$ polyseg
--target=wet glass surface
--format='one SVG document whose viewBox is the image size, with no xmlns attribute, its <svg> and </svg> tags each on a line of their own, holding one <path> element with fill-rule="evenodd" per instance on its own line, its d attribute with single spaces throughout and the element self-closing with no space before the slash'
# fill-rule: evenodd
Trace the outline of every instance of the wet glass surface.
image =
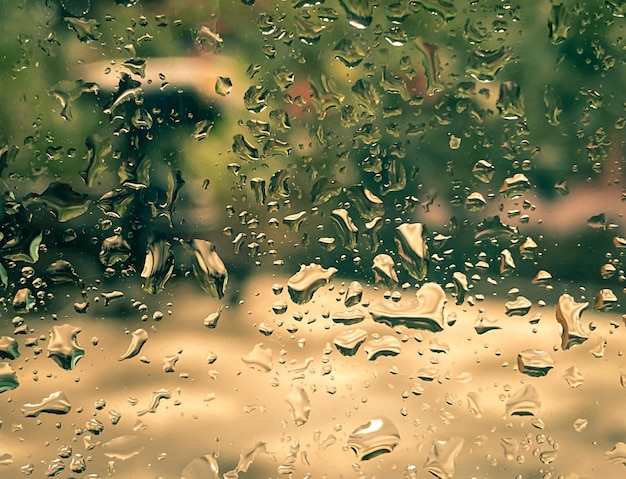
<svg viewBox="0 0 626 479">
<path fill-rule="evenodd" d="M 123 0 L 52 0 L 33 2 L 2 0 L 0 140 L 0 477 L 233 479 L 238 478 L 563 478 L 622 477 L 626 463 L 626 423 L 619 412 L 626 385 L 623 359 L 626 237 L 624 45 L 624 2 L 389 0 L 235 0 L 222 2 Z"/>
</svg>

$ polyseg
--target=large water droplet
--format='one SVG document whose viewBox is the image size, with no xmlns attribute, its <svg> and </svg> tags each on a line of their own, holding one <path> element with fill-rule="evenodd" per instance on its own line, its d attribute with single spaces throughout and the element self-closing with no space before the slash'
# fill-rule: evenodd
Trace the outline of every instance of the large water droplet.
<svg viewBox="0 0 626 479">
<path fill-rule="evenodd" d="M 15 389 L 19 386 L 18 378 L 15 372 L 12 368 L 9 363 L 5 362 L 0 362 L 0 393 Z"/>
<path fill-rule="evenodd" d="M 306 391 L 300 387 L 294 387 L 291 391 L 285 398 L 285 399 L 289 406 L 293 422 L 298 426 L 302 426 L 308 421 L 311 410 L 310 400 Z"/>
<path fill-rule="evenodd" d="M 568 349 L 575 345 L 581 344 L 587 340 L 589 336 L 589 331 L 582 325 L 581 318 L 582 312 L 589 306 L 589 302 L 579 303 L 575 302 L 572 296 L 568 294 L 562 294 L 559 299 L 556 310 L 556 318 L 558 322 L 562 327 L 562 334 L 561 332 L 562 341 L 561 346 L 563 350 Z"/>
<path fill-rule="evenodd" d="M 429 257 L 428 250 L 424 235 L 424 229 L 422 223 L 406 223 L 396 227 L 396 236 L 395 240 L 402 263 L 409 274 L 415 279 L 422 280 L 426 277 Z"/>
<path fill-rule="evenodd" d="M 121 356 L 117 359 L 120 361 L 131 358 L 137 355 L 140 351 L 143 346 L 148 339 L 148 332 L 144 329 L 137 329 L 132 333 L 131 337 L 131 341 L 128 347 L 126 352 Z"/>
<path fill-rule="evenodd" d="M 183 470 L 181 474 L 181 479 L 220 479 L 219 474 L 219 467 L 217 459 L 217 454 L 205 455 L 191 461 Z"/>
<path fill-rule="evenodd" d="M 170 249 L 170 244 L 164 240 L 157 240 L 148 243 L 147 248 L 145 261 L 141 276 L 144 280 L 143 289 L 150 294 L 157 294 L 163 290 L 166 282 L 168 281 L 172 274 L 174 266 L 174 259 Z"/>
<path fill-rule="evenodd" d="M 102 449 L 105 456 L 119 460 L 124 461 L 136 456 L 144 449 L 145 445 L 143 440 L 138 435 L 126 434 L 124 435 L 115 437 L 112 439 L 102 444 Z"/>
<path fill-rule="evenodd" d="M 368 334 L 365 330 L 356 328 L 358 329 L 343 331 L 336 336 L 333 341 L 339 352 L 345 356 L 351 356 L 355 355 L 359 348 L 367 338 Z"/>
<path fill-rule="evenodd" d="M 454 436 L 446 440 L 434 440 L 425 463 L 424 469 L 440 479 L 452 479 L 455 472 L 455 461 L 462 449 L 464 444 L 464 439 L 458 436 Z"/>
<path fill-rule="evenodd" d="M 567 39 L 571 24 L 571 18 L 568 7 L 561 4 L 556 5 L 552 5 L 547 22 L 549 33 L 549 38 L 552 44 L 557 45 L 562 43 Z"/>
<path fill-rule="evenodd" d="M 416 294 L 416 300 L 410 303 L 398 302 L 387 302 L 377 303 L 371 306 L 369 310 L 374 320 L 388 325 L 394 327 L 401 325 L 418 329 L 424 329 L 435 332 L 443 330 L 444 324 L 444 307 L 447 300 L 445 293 L 441 287 L 435 283 L 425 283 Z"/>
<path fill-rule="evenodd" d="M 208 241 L 197 239 L 193 239 L 186 245 L 193 255 L 193 268 L 194 274 L 202 289 L 215 298 L 220 299 L 224 297 L 225 292 L 228 281 L 228 272 L 222 260 L 217 253 L 214 245 Z"/>
<path fill-rule="evenodd" d="M 56 391 L 45 398 L 39 403 L 32 404 L 30 403 L 24 404 L 21 411 L 25 417 L 37 417 L 43 413 L 57 414 L 60 415 L 69 413 L 71 409 L 71 405 L 68 399 L 62 391 Z"/>
<path fill-rule="evenodd" d="M 364 344 L 364 349 L 368 359 L 372 361 L 381 356 L 397 356 L 401 351 L 401 342 L 396 337 L 389 335 L 384 335 L 379 338 L 371 339 Z"/>
<path fill-rule="evenodd" d="M 272 349 L 264 347 L 263 343 L 257 343 L 250 352 L 241 358 L 244 363 L 257 370 L 265 372 L 269 372 L 272 368 Z"/>
<path fill-rule="evenodd" d="M 58 365 L 64 369 L 69 370 L 74 369 L 77 363 L 84 355 L 85 351 L 78 345 L 77 336 L 81 329 L 68 324 L 51 326 L 49 341 L 47 347 L 48 357 L 53 359 Z"/>
<path fill-rule="evenodd" d="M 517 361 L 519 371 L 530 376 L 537 377 L 545 376 L 554 366 L 554 360 L 546 351 L 538 349 L 527 349 L 522 351 L 518 354 Z"/>
<path fill-rule="evenodd" d="M 318 264 L 311 263 L 307 266 L 301 264 L 300 269 L 297 273 L 290 277 L 287 285 L 290 296 L 293 302 L 299 304 L 303 304 L 309 302 L 312 298 L 315 291 L 328 282 L 330 279 L 338 270 L 333 267 L 326 269 Z"/>
<path fill-rule="evenodd" d="M 372 23 L 374 3 L 372 0 L 339 0 L 340 5 L 344 8 L 348 21 L 352 26 L 358 29 L 364 29 Z"/>
<path fill-rule="evenodd" d="M 474 51 L 469 57 L 467 71 L 474 79 L 484 82 L 490 82 L 494 80 L 497 73 L 504 68 L 511 58 L 512 54 L 510 48 L 511 47 L 503 46 L 497 50 L 483 50 L 479 49 Z"/>
<path fill-rule="evenodd" d="M 506 404 L 505 413 L 506 417 L 515 416 L 535 416 L 538 414 L 541 404 L 538 393 L 535 387 L 531 385 L 525 385 L 514 393 L 509 399 Z"/>
<path fill-rule="evenodd" d="M 366 423 L 355 429 L 350 435 L 347 442 L 348 447 L 353 450 L 359 460 L 368 460 L 385 453 L 390 453 L 400 442 L 400 435 L 396 427 L 388 418 L 381 416 L 372 418 Z"/>
<path fill-rule="evenodd" d="M 2 336 L 0 339 L 0 359 L 17 359 L 20 355 L 18 348 L 18 343 L 16 339 L 12 337 L 8 336 Z"/>
</svg>

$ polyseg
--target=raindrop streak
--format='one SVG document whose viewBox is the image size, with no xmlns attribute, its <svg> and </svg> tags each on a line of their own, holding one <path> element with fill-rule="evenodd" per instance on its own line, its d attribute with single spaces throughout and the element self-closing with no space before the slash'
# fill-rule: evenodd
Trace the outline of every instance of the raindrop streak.
<svg viewBox="0 0 626 479">
<path fill-rule="evenodd" d="M 387 417 L 381 416 L 372 418 L 366 423 L 355 429 L 350 435 L 347 442 L 348 447 L 354 452 L 360 461 L 371 459 L 385 453 L 390 453 L 400 442 L 400 435 L 395 425 Z"/>
<path fill-rule="evenodd" d="M 68 370 L 74 369 L 77 363 L 84 355 L 85 351 L 79 345 L 77 341 L 77 336 L 81 329 L 68 324 L 52 326 L 50 333 L 49 342 L 47 347 L 48 357 L 53 359 L 61 368 Z"/>
<path fill-rule="evenodd" d="M 326 269 L 318 264 L 311 263 L 307 266 L 301 264 L 300 269 L 297 273 L 290 277 L 287 284 L 289 293 L 292 301 L 297 304 L 303 304 L 311 301 L 314 294 L 320 287 L 327 283 L 330 279 L 338 270 L 333 267 Z"/>
<path fill-rule="evenodd" d="M 505 412 L 505 417 L 518 416 L 537 416 L 541 404 L 538 393 L 535 387 L 531 385 L 526 385 L 521 388 L 512 395 L 506 403 Z"/>
<path fill-rule="evenodd" d="M 60 415 L 69 413 L 71 409 L 71 405 L 68 399 L 63 392 L 57 391 L 44 398 L 40 403 L 32 404 L 29 403 L 24 405 L 21 410 L 24 417 L 37 417 L 43 413 L 47 413 Z"/>
<path fill-rule="evenodd" d="M 193 460 L 185 467 L 181 473 L 181 479 L 220 479 L 219 472 L 219 467 L 216 452 L 215 454 L 202 456 Z"/>
<path fill-rule="evenodd" d="M 285 399 L 289 406 L 293 422 L 297 426 L 302 426 L 308 421 L 311 410 L 310 400 L 306 391 L 300 387 L 294 387 L 291 391 L 285 398 Z"/>
<path fill-rule="evenodd" d="M 396 227 L 396 236 L 395 240 L 402 263 L 406 270 L 412 277 L 418 280 L 423 280 L 426 276 L 429 257 L 428 252 L 428 247 L 425 241 L 424 234 L 424 229 L 422 223 L 408 223 Z"/>
<path fill-rule="evenodd" d="M 12 368 L 9 363 L 5 362 L 0 362 L 0 393 L 1 393 L 15 389 L 19 386 L 18 378 L 15 372 Z"/>
<path fill-rule="evenodd" d="M 174 259 L 170 249 L 170 244 L 164 240 L 158 240 L 148 244 L 147 247 L 145 262 L 141 276 L 144 280 L 143 290 L 151 294 L 157 294 L 163 290 L 165 284 L 172 274 L 174 266 Z"/>
<path fill-rule="evenodd" d="M 395 264 L 393 258 L 386 254 L 379 254 L 373 258 L 372 272 L 373 270 L 376 282 L 385 284 L 389 286 L 395 286 L 399 281 L 395 269 Z"/>
<path fill-rule="evenodd" d="M 444 306 L 447 301 L 445 293 L 441 287 L 436 283 L 426 283 L 416 292 L 416 300 L 410 303 L 396 302 L 383 302 L 372 305 L 369 310 L 374 320 L 392 327 L 403 325 L 411 328 L 424 329 L 435 332 L 443 330 L 444 324 Z"/>
<path fill-rule="evenodd" d="M 157 412 L 156 411 L 162 399 L 167 399 L 171 398 L 171 390 L 166 388 L 162 388 L 154 391 L 148 407 L 145 409 L 137 412 L 137 416 L 142 416 L 149 413 L 153 414 Z"/>
<path fill-rule="evenodd" d="M 575 302 L 572 296 L 563 293 L 558 300 L 556 311 L 556 318 L 558 322 L 562 327 L 562 339 L 561 348 L 564 350 L 571 348 L 573 346 L 581 344 L 587 340 L 589 336 L 589 331 L 581 324 L 581 316 L 583 311 L 589 306 L 589 302 L 579 303 Z"/>
<path fill-rule="evenodd" d="M 424 465 L 424 469 L 440 479 L 450 479 L 454 476 L 455 470 L 455 461 L 462 449 L 464 444 L 464 439 L 458 436 L 454 436 L 446 440 L 433 440 L 429 454 Z"/>
<path fill-rule="evenodd" d="M 223 479 L 234 479 L 238 478 L 240 472 L 247 472 L 250 466 L 255 458 L 257 454 L 266 453 L 266 443 L 262 441 L 258 441 L 253 447 L 248 450 L 241 453 L 239 459 L 238 463 L 235 469 L 228 472 L 224 474 Z"/>
<path fill-rule="evenodd" d="M 225 265 L 217 253 L 214 245 L 208 241 L 195 239 L 185 244 L 193 255 L 193 268 L 194 274 L 202 289 L 216 299 L 223 299 L 225 292 L 228 282 L 228 273 Z"/>
<path fill-rule="evenodd" d="M 137 355 L 141 350 L 144 345 L 148 339 L 148 334 L 146 330 L 141 328 L 134 331 L 131 336 L 131 342 L 126 352 L 121 356 L 117 359 L 120 361 L 131 358 Z"/>
</svg>

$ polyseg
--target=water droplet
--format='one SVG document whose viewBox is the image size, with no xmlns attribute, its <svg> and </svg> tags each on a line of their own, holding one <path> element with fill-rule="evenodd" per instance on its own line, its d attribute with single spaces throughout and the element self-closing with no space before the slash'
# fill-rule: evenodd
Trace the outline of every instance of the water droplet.
<svg viewBox="0 0 626 479">
<path fill-rule="evenodd" d="M 342 38 L 335 46 L 333 50 L 335 57 L 341 61 L 347 68 L 353 68 L 361 64 L 367 53 L 367 45 L 359 39 Z"/>
<path fill-rule="evenodd" d="M 345 96 L 338 89 L 334 81 L 323 74 L 318 78 L 309 78 L 308 83 L 311 90 L 311 100 L 318 114 L 318 119 L 322 121 L 325 117 L 328 110 L 334 108 L 340 108 L 345 98 Z"/>
<path fill-rule="evenodd" d="M 205 25 L 195 32 L 195 43 L 203 50 L 210 53 L 218 53 L 221 49 L 223 45 L 223 39 L 217 32 L 213 31 L 210 27 Z"/>
<path fill-rule="evenodd" d="M 150 294 L 156 294 L 162 291 L 166 282 L 168 281 L 172 274 L 174 265 L 174 259 L 170 249 L 170 244 L 164 240 L 157 240 L 148 243 L 147 248 L 145 261 L 141 276 L 144 280 L 143 289 Z"/>
<path fill-rule="evenodd" d="M 12 304 L 15 311 L 19 313 L 24 313 L 32 311 L 35 307 L 35 298 L 32 292 L 29 288 L 19 288 L 15 293 Z"/>
<path fill-rule="evenodd" d="M 523 316 L 527 314 L 530 310 L 532 306 L 532 302 L 523 296 L 519 296 L 514 300 L 505 302 L 505 314 L 508 316 Z"/>
<path fill-rule="evenodd" d="M 243 362 L 252 368 L 264 372 L 269 372 L 272 368 L 272 349 L 264 347 L 263 343 L 257 343 L 250 352 L 241 358 Z"/>
<path fill-rule="evenodd" d="M 266 452 L 266 443 L 262 441 L 259 441 L 251 448 L 240 453 L 240 455 L 238 463 L 234 470 L 229 471 L 223 475 L 223 479 L 237 479 L 240 472 L 247 472 L 250 466 L 254 460 L 257 455 Z"/>
<path fill-rule="evenodd" d="M 45 398 L 39 403 L 32 404 L 30 403 L 24 404 L 21 410 L 24 417 L 37 417 L 43 413 L 47 413 L 60 415 L 69 413 L 71 409 L 71 405 L 68 399 L 62 391 L 56 391 Z"/>
<path fill-rule="evenodd" d="M 2 336 L 0 339 L 0 359 L 17 359 L 20 355 L 18 348 L 18 343 L 16 339 L 12 337 L 6 336 Z"/>
<path fill-rule="evenodd" d="M 558 301 L 556 311 L 556 318 L 558 322 L 562 327 L 562 334 L 561 332 L 562 341 L 561 346 L 563 350 L 568 349 L 575 345 L 581 344 L 587 340 L 589 336 L 589 331 L 581 324 L 581 316 L 583 311 L 589 306 L 589 302 L 579 303 L 575 302 L 572 296 L 568 294 L 562 294 Z"/>
<path fill-rule="evenodd" d="M 241 134 L 237 134 L 233 136 L 232 152 L 236 155 L 241 159 L 247 161 L 256 161 L 260 158 L 258 149 L 251 144 Z"/>
<path fill-rule="evenodd" d="M 291 413 L 292 420 L 296 426 L 302 426 L 308 421 L 311 410 L 310 400 L 306 391 L 300 387 L 294 387 L 291 391 L 285 398 L 285 399 L 289 406 Z"/>
<path fill-rule="evenodd" d="M 245 93 L 243 98 L 245 107 L 249 111 L 254 113 L 258 113 L 264 110 L 267 106 L 267 97 L 269 90 L 265 87 L 261 85 L 254 85 L 249 87 Z"/>
<path fill-rule="evenodd" d="M 347 210 L 343 208 L 332 210 L 331 217 L 339 235 L 345 248 L 351 250 L 357 247 L 358 228 L 354 223 Z"/>
<path fill-rule="evenodd" d="M 485 160 L 480 160 L 475 163 L 473 167 L 472 172 L 475 178 L 484 183 L 489 183 L 493 176 L 495 171 L 495 167 L 489 162 Z"/>
<path fill-rule="evenodd" d="M 12 368 L 9 363 L 5 362 L 0 362 L 0 393 L 1 393 L 15 389 L 19 386 L 18 378 L 15 372 Z"/>
<path fill-rule="evenodd" d="M 73 370 L 77 363 L 84 355 L 85 351 L 78 345 L 77 336 L 81 329 L 68 324 L 62 324 L 64 325 L 52 326 L 50 333 L 49 342 L 47 347 L 48 357 L 53 359 L 61 368 L 68 370 Z"/>
<path fill-rule="evenodd" d="M 617 303 L 618 299 L 614 292 L 610 289 L 601 289 L 598 293 L 596 297 L 596 301 L 594 307 L 597 310 L 605 312 L 613 308 Z"/>
<path fill-rule="evenodd" d="M 376 282 L 385 284 L 391 286 L 398 284 L 399 280 L 395 270 L 395 264 L 392 257 L 386 254 L 378 254 L 373 259 L 372 271 L 374 272 Z"/>
<path fill-rule="evenodd" d="M 470 56 L 468 63 L 467 72 L 475 79 L 482 82 L 490 82 L 494 80 L 498 72 L 503 69 L 512 57 L 512 53 L 510 47 L 506 46 L 502 46 L 499 50 L 486 50 L 476 49 Z"/>
<path fill-rule="evenodd" d="M 295 232 L 299 231 L 300 226 L 306 221 L 308 217 L 308 213 L 305 211 L 300 211 L 300 212 L 285 216 L 281 222 L 286 225 L 293 231 Z"/>
<path fill-rule="evenodd" d="M 363 292 L 363 288 L 361 284 L 357 281 L 353 281 L 349 284 L 344 300 L 344 305 L 349 308 L 360 303 L 362 299 Z"/>
<path fill-rule="evenodd" d="M 162 388 L 157 390 L 153 391 L 151 399 L 149 405 L 146 409 L 138 411 L 136 416 L 142 416 L 149 413 L 153 414 L 156 413 L 158 407 L 162 399 L 167 399 L 171 398 L 171 390 L 166 388 Z"/>
<path fill-rule="evenodd" d="M 562 4 L 557 5 L 552 5 L 547 22 L 549 33 L 549 38 L 552 44 L 557 45 L 561 44 L 567 39 L 570 27 L 571 27 L 571 18 L 568 7 L 567 7 Z"/>
<path fill-rule="evenodd" d="M 408 303 L 401 302 L 397 303 L 393 302 L 384 302 L 375 304 L 370 307 L 370 313 L 375 321 L 383 323 L 391 327 L 395 327 L 399 325 L 403 325 L 411 328 L 424 329 L 435 332 L 443 330 L 444 324 L 444 306 L 447 300 L 444 290 L 437 283 L 425 283 L 417 292 L 415 301 Z"/>
<path fill-rule="evenodd" d="M 505 179 L 499 191 L 505 198 L 510 199 L 514 199 L 524 194 L 531 189 L 531 184 L 528 178 L 524 174 L 518 173 L 510 177 Z"/>
<path fill-rule="evenodd" d="M 387 417 L 382 416 L 372 418 L 366 423 L 355 429 L 350 435 L 347 442 L 348 447 L 353 450 L 357 457 L 361 461 L 371 459 L 385 453 L 390 453 L 400 442 L 400 435 L 394 424 Z"/>
<path fill-rule="evenodd" d="M 66 222 L 79 216 L 87 211 L 91 202 L 88 198 L 88 195 L 76 192 L 69 184 L 57 182 L 51 182 L 44 192 L 40 194 L 32 193 L 26 196 L 26 204 L 33 202 L 41 203 L 50 209 L 51 213 L 57 218 L 59 222 Z"/>
<path fill-rule="evenodd" d="M 365 330 L 356 328 L 358 329 L 342 331 L 334 338 L 333 342 L 341 354 L 345 356 L 351 356 L 355 355 L 359 348 L 367 338 L 368 334 Z"/>
<path fill-rule="evenodd" d="M 523 97 L 521 91 L 521 87 L 516 82 L 510 81 L 506 81 L 501 83 L 499 91 L 499 96 L 496 105 L 502 117 L 507 120 L 515 120 L 523 117 L 525 113 Z"/>
<path fill-rule="evenodd" d="M 424 235 L 425 233 L 422 223 L 406 223 L 396 227 L 396 236 L 395 240 L 401 260 L 402 264 L 410 275 L 415 279 L 422 280 L 426 277 L 429 257 L 428 250 Z"/>
<path fill-rule="evenodd" d="M 223 309 L 223 307 L 219 307 L 218 310 L 208 315 L 204 320 L 204 325 L 205 327 L 213 329 L 217 327 L 217 324 L 220 318 L 221 313 Z"/>
<path fill-rule="evenodd" d="M 573 426 L 576 432 L 581 432 L 585 430 L 588 424 L 588 420 L 583 418 L 579 418 L 574 421 Z"/>
<path fill-rule="evenodd" d="M 225 296 L 226 287 L 228 283 L 228 272 L 222 260 L 217 253 L 214 245 L 208 241 L 198 239 L 194 239 L 185 244 L 193 255 L 193 268 L 194 274 L 202 289 L 217 299 L 221 299 Z"/>
<path fill-rule="evenodd" d="M 231 93 L 233 86 L 231 79 L 227 77 L 218 76 L 216 82 L 215 87 L 215 91 L 218 95 L 223 96 L 227 96 Z"/>
<path fill-rule="evenodd" d="M 505 417 L 516 416 L 535 416 L 538 414 L 541 404 L 538 393 L 535 387 L 531 385 L 525 385 L 516 391 L 509 399 L 506 404 L 505 413 Z"/>
<path fill-rule="evenodd" d="M 401 343 L 396 337 L 389 335 L 384 335 L 379 338 L 371 339 L 364 344 L 364 349 L 368 359 L 372 361 L 376 359 L 380 356 L 397 356 L 401 351 Z"/>
<path fill-rule="evenodd" d="M 525 349 L 518 354 L 517 361 L 518 367 L 520 372 L 533 377 L 539 377 L 547 375 L 550 370 L 554 367 L 554 360 L 546 351 L 538 349 Z"/>
<path fill-rule="evenodd" d="M 436 477 L 442 479 L 452 479 L 455 472 L 455 462 L 463 447 L 464 443 L 464 439 L 458 436 L 454 436 L 446 440 L 433 440 L 428 456 L 424 465 L 424 469 L 432 474 Z"/>
<path fill-rule="evenodd" d="M 120 361 L 131 358 L 137 355 L 141 350 L 141 349 L 148 339 L 148 334 L 146 330 L 142 329 L 137 329 L 132 333 L 131 337 L 131 341 L 127 350 L 123 355 L 118 358 L 119 362 Z"/>
<path fill-rule="evenodd" d="M 605 457 L 609 463 L 621 464 L 626 466 L 626 443 L 622 442 L 617 442 L 614 446 L 612 450 L 605 452 Z"/>
<path fill-rule="evenodd" d="M 181 473 L 181 479 L 220 479 L 219 472 L 219 467 L 216 452 L 215 454 L 202 456 L 193 460 L 185 467 Z"/>
<path fill-rule="evenodd" d="M 583 384 L 584 380 L 584 376 L 580 370 L 576 366 L 572 366 L 564 372 L 563 377 L 568 384 L 572 388 L 578 388 Z"/>
<path fill-rule="evenodd" d="M 311 263 L 307 266 L 301 264 L 300 269 L 297 273 L 290 277 L 287 286 L 292 301 L 297 304 L 303 304 L 308 302 L 312 299 L 313 295 L 322 285 L 327 284 L 330 279 L 338 270 L 333 267 L 326 269 L 318 264 Z"/>
</svg>

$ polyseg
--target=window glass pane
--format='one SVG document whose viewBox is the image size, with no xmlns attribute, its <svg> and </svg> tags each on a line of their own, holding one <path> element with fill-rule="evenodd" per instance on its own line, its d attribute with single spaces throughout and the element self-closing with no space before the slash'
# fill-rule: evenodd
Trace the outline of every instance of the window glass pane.
<svg viewBox="0 0 626 479">
<path fill-rule="evenodd" d="M 222 0 L 49 0 L 37 2 L 1 0 L 0 107 L 0 477 L 265 478 L 382 477 L 563 478 L 620 477 L 626 464 L 626 425 L 618 412 L 626 383 L 623 359 L 626 231 L 624 173 L 626 98 L 624 91 L 624 3 L 529 0 Z"/>
</svg>

